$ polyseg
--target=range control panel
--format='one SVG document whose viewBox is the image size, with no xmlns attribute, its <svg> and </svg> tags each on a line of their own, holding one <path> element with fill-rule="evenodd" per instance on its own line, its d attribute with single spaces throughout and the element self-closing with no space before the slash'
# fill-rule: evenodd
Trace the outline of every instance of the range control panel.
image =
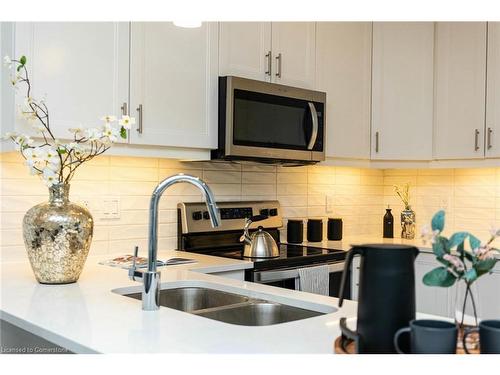
<svg viewBox="0 0 500 375">
<path fill-rule="evenodd" d="M 236 202 L 218 202 L 219 212 L 221 220 L 221 225 L 217 228 L 212 228 L 208 212 L 204 202 L 198 202 L 178 203 L 178 210 L 179 214 L 178 216 L 182 229 L 182 234 L 191 233 L 217 231 L 232 230 L 239 230 L 243 228 L 246 218 L 256 215 L 263 215 L 269 217 L 251 226 L 253 227 L 262 226 L 265 228 L 278 228 L 283 226 L 280 206 L 278 201 L 252 201 L 244 202 L 238 201 Z"/>
</svg>

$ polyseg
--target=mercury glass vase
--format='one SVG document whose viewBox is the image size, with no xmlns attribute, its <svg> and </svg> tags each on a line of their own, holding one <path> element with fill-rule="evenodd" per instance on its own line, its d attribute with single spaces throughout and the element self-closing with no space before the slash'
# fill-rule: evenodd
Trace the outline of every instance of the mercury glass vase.
<svg viewBox="0 0 500 375">
<path fill-rule="evenodd" d="M 93 217 L 85 207 L 69 202 L 69 184 L 59 183 L 49 187 L 49 201 L 32 207 L 25 215 L 23 221 L 23 234 L 29 260 L 37 281 L 43 284 L 65 284 L 77 282 L 88 255 L 93 233 Z"/>
<path fill-rule="evenodd" d="M 401 238 L 406 239 L 414 239 L 415 235 L 415 222 L 416 220 L 415 213 L 409 206 L 406 208 L 401 213 L 401 226 L 402 230 L 401 234 Z"/>
</svg>

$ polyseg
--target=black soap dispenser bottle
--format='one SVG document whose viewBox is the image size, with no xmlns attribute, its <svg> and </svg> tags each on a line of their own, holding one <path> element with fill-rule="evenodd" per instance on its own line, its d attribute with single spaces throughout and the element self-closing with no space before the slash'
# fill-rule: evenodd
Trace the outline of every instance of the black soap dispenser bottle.
<svg viewBox="0 0 500 375">
<path fill-rule="evenodd" d="M 391 212 L 390 206 L 388 206 L 388 207 L 385 214 L 383 218 L 383 238 L 394 238 L 394 218 Z"/>
</svg>

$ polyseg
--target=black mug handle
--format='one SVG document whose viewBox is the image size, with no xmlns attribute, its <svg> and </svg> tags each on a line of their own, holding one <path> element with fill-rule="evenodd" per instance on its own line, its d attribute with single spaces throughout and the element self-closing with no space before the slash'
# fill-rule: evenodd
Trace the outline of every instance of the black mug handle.
<svg viewBox="0 0 500 375">
<path fill-rule="evenodd" d="M 398 354 L 408 354 L 404 352 L 403 352 L 400 347 L 399 344 L 399 339 L 400 335 L 404 333 L 411 332 L 411 328 L 409 327 L 403 327 L 396 332 L 394 336 L 394 346 Z"/>
<path fill-rule="evenodd" d="M 464 330 L 464 332 L 462 340 L 464 350 L 466 354 L 470 354 L 470 353 L 466 345 L 466 339 L 468 335 L 474 332 L 478 332 L 479 329 L 476 327 L 472 328 L 469 328 Z"/>
<path fill-rule="evenodd" d="M 342 336 L 347 338 L 353 340 L 355 348 L 355 353 L 359 353 L 359 335 L 357 332 L 353 331 L 347 327 L 347 318 L 343 317 L 342 319 L 341 317 L 339 324 L 342 335 Z M 344 348 L 344 343 L 342 339 L 342 344 L 344 351 L 347 351 L 345 347 Z"/>
</svg>

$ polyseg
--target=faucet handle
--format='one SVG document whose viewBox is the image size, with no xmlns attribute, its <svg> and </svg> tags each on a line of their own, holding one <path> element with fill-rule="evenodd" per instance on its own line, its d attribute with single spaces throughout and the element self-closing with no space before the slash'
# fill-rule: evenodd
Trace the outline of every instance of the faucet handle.
<svg viewBox="0 0 500 375">
<path fill-rule="evenodd" d="M 139 247 L 137 246 L 135 246 L 134 251 L 133 261 L 131 268 L 129 268 L 129 278 L 134 281 L 136 281 L 136 278 L 138 278 L 142 279 L 142 272 L 137 270 L 136 263 L 136 259 L 137 261 Z"/>
</svg>

